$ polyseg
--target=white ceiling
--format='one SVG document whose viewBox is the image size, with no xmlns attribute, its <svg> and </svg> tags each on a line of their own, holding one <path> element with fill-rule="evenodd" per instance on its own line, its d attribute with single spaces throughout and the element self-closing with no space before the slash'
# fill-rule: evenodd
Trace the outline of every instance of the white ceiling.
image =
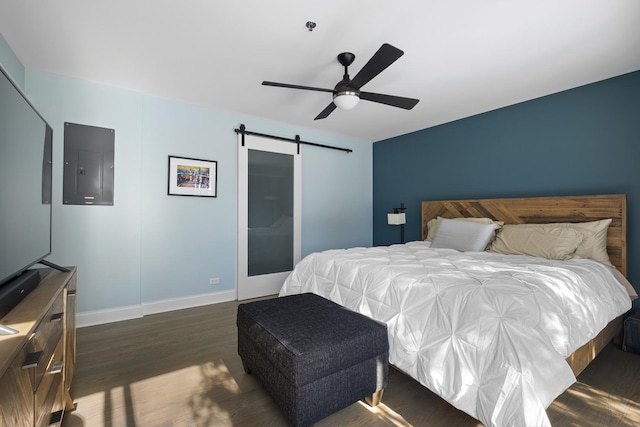
<svg viewBox="0 0 640 427">
<path fill-rule="evenodd" d="M 152 95 L 258 116 L 373 142 L 612 77 L 640 69 L 640 0 L 491 0 L 423 1 L 269 0 L 82 0 L 0 1 L 0 32 L 26 68 L 124 88 Z M 405 55 L 362 88 L 366 91 L 421 99 L 411 111 L 363 101 L 352 111 L 335 110 L 326 120 L 312 120 L 330 103 L 332 94 L 261 86 L 263 80 L 331 88 L 342 78 L 343 70 L 335 58 L 339 52 L 352 51 L 357 57 L 349 71 L 352 78 L 385 41 L 405 51 Z M 304 25 L 309 20 L 318 24 L 312 33 Z"/>
</svg>

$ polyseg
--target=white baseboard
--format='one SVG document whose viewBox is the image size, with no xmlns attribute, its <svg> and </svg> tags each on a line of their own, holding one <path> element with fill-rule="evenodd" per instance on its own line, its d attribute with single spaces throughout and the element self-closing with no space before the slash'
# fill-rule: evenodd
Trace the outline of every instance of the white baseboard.
<svg viewBox="0 0 640 427">
<path fill-rule="evenodd" d="M 79 313 L 76 314 L 76 327 L 79 328 L 133 319 L 143 317 L 142 310 L 140 305 L 136 305 L 134 306 L 130 306 L 101 310 Z"/>
<path fill-rule="evenodd" d="M 148 315 L 206 305 L 232 301 L 236 299 L 236 290 L 206 294 L 143 303 L 140 305 L 121 307 L 112 309 L 98 310 L 89 312 L 77 313 L 76 318 L 76 327 L 79 328 L 109 323 L 138 318 Z"/>
<path fill-rule="evenodd" d="M 203 294 L 192 296 L 142 303 L 142 314 L 147 315 L 171 311 L 207 305 L 231 301 L 236 300 L 236 290 L 215 293 Z"/>
</svg>

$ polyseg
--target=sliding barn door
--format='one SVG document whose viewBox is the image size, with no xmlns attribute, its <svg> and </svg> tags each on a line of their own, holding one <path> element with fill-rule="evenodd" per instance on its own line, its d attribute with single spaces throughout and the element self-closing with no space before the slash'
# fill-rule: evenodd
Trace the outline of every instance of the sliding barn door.
<svg viewBox="0 0 640 427">
<path fill-rule="evenodd" d="M 300 258 L 301 202 L 301 163 L 296 144 L 252 135 L 244 135 L 244 146 L 239 142 L 238 189 L 238 258 L 237 287 L 238 301 L 278 293 L 284 281 Z"/>
</svg>

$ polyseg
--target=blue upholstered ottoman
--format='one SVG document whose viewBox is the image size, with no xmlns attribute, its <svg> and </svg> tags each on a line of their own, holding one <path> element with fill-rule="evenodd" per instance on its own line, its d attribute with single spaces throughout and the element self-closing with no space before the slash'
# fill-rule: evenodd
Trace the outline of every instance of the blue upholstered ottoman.
<svg viewBox="0 0 640 427">
<path fill-rule="evenodd" d="M 371 405 L 378 404 L 388 381 L 388 342 L 386 325 L 344 308 L 315 294 L 308 293 L 240 304 L 237 313 L 238 339 L 238 351 L 246 372 L 254 374 L 273 398 L 293 425 L 309 425 L 363 398 Z"/>
</svg>

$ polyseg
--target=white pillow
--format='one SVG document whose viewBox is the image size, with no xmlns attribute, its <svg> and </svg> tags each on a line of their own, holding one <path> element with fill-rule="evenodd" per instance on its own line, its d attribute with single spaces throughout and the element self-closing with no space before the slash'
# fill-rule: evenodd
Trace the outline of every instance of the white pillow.
<svg viewBox="0 0 640 427">
<path fill-rule="evenodd" d="M 440 223 L 437 229 L 431 244 L 431 248 L 445 248 L 454 249 L 460 251 L 484 251 L 486 247 L 492 238 L 496 225 L 494 224 L 484 224 L 473 222 L 452 220 L 443 218 Z"/>
<path fill-rule="evenodd" d="M 496 233 L 504 225 L 504 221 L 495 221 L 489 218 L 461 217 L 463 218 L 450 218 L 457 221 L 467 221 L 486 224 L 496 224 L 496 229 L 495 227 Z M 428 232 L 425 241 L 432 241 L 435 234 L 439 225 L 443 218 L 439 216 L 436 218 L 434 218 L 427 222 L 427 228 Z"/>
</svg>

